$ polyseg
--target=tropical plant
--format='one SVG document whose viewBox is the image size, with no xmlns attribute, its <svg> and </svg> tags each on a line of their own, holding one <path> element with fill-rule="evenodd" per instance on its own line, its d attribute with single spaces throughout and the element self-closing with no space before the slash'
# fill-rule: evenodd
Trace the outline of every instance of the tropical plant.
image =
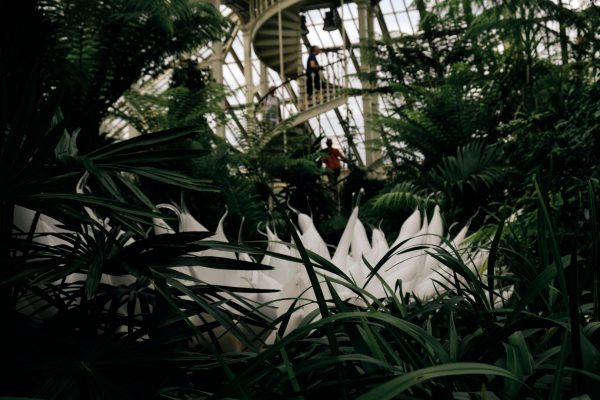
<svg viewBox="0 0 600 400">
<path fill-rule="evenodd" d="M 596 389 L 600 356 L 596 337 L 597 321 L 591 313 L 597 288 L 592 283 L 597 270 L 580 270 L 583 264 L 594 259 L 597 246 L 596 194 L 591 185 L 577 213 L 582 218 L 586 208 L 591 216 L 580 234 L 581 251 L 569 255 L 562 252 L 570 237 L 554 226 L 555 213 L 551 209 L 542 190 L 536 190 L 536 199 L 531 199 L 532 213 L 511 221 L 497 223 L 484 272 L 472 272 L 467 262 L 447 251 L 431 251 L 432 255 L 454 274 L 454 279 L 439 282 L 446 288 L 429 301 L 415 301 L 402 294 L 400 285 L 390 289 L 386 298 L 374 297 L 358 285 L 349 282 L 335 265 L 305 249 L 298 237 L 297 246 L 307 272 L 321 275 L 329 295 L 315 289 L 314 312 L 306 314 L 295 330 L 286 331 L 294 314 L 296 299 L 288 311 L 274 321 L 272 327 L 279 326 L 279 339 L 259 353 L 248 354 L 240 362 L 240 372 L 230 379 L 221 375 L 224 383 L 215 388 L 217 397 L 293 397 L 346 396 L 350 398 L 462 398 L 560 398 L 578 396 L 588 398 Z M 523 242 L 522 233 L 533 229 L 540 241 L 538 256 L 529 252 L 517 253 L 514 242 Z M 497 280 L 516 285 L 513 295 L 494 291 Z M 391 251 L 373 267 L 373 278 L 392 255 Z M 364 302 L 348 301 L 346 289 Z M 589 295 L 579 296 L 587 290 L 591 290 Z M 511 274 L 501 272 L 507 267 Z M 479 379 L 476 374 L 488 375 Z"/>
<path fill-rule="evenodd" d="M 42 79 L 41 91 L 46 94 L 57 89 L 64 95 L 58 101 L 70 131 L 81 129 L 80 148 L 88 152 L 100 144 L 98 130 L 110 107 L 139 79 L 157 74 L 169 68 L 168 58 L 172 58 L 223 37 L 229 24 L 211 4 L 187 0 L 165 1 L 133 1 L 121 0 L 100 2 L 39 0 L 28 0 L 19 3 L 20 12 L 6 10 L 5 15 L 13 15 L 5 28 L 11 41 L 5 43 L 3 55 L 6 71 L 14 76 L 18 82 L 25 79 L 29 66 L 37 65 Z M 23 65 L 28 66 L 21 71 Z"/>
<path fill-rule="evenodd" d="M 337 213 L 331 195 L 320 181 L 319 146 L 291 133 L 284 152 L 278 136 L 265 146 L 246 146 L 243 153 L 211 133 L 202 114 L 219 98 L 195 66 L 173 56 L 222 37 L 226 23 L 212 6 L 191 1 L 96 2 L 67 1 L 16 1 L 21 12 L 5 23 L 0 56 L 0 184 L 0 316 L 3 322 L 0 346 L 0 396 L 54 399 L 354 398 L 365 399 L 526 399 L 593 398 L 600 389 L 600 289 L 598 217 L 598 109 L 597 54 L 598 7 L 593 5 L 575 11 L 551 1 L 415 1 L 421 20 L 421 31 L 380 45 L 386 94 L 395 96 L 395 114 L 383 121 L 390 143 L 385 148 L 394 170 L 388 183 L 370 181 L 363 170 L 355 170 L 346 181 L 345 209 Z M 462 242 L 436 208 L 430 222 L 436 227 L 435 244 L 412 232 L 389 246 L 382 231 L 397 233 L 410 211 L 426 212 L 439 203 L 448 221 L 469 222 L 470 237 Z M 101 119 L 119 107 L 143 135 L 109 142 L 97 132 Z M 171 88 L 157 96 L 128 89 L 143 76 L 162 72 L 175 65 Z M 425 257 L 422 286 L 391 273 L 400 255 L 409 257 L 405 264 L 417 265 L 414 254 Z M 322 240 L 314 247 L 318 228 L 328 239 L 342 235 L 345 242 L 332 253 Z M 290 206 L 312 214 L 296 227 L 290 218 Z M 348 217 L 357 218 L 361 199 L 363 228 L 346 231 Z M 288 274 L 289 287 L 275 288 L 269 274 Z M 346 252 L 349 237 L 371 252 Z M 266 240 L 260 240 L 255 228 L 267 220 Z M 349 195 L 368 183 L 365 195 Z"/>
<path fill-rule="evenodd" d="M 597 142 L 587 134 L 597 127 L 593 110 L 596 104 L 597 74 L 595 63 L 598 47 L 597 38 L 591 32 L 598 23 L 598 7 L 586 3 L 574 8 L 560 2 L 471 2 L 441 1 L 434 6 L 423 1 L 415 2 L 421 18 L 420 30 L 411 35 L 382 41 L 372 51 L 381 72 L 375 78 L 379 89 L 393 111 L 379 120 L 386 130 L 386 156 L 392 160 L 391 176 L 400 184 L 410 183 L 433 194 L 443 192 L 445 211 L 465 222 L 478 210 L 492 202 L 516 201 L 531 190 L 529 176 L 538 173 L 546 186 L 558 190 L 566 185 L 571 176 L 595 177 L 597 161 L 593 154 Z M 578 35 L 575 41 L 565 33 L 570 29 Z M 466 162 L 472 163 L 480 159 L 480 167 L 467 167 Z M 394 187 L 390 185 L 380 195 Z"/>
<path fill-rule="evenodd" d="M 150 237 L 154 220 L 165 218 L 138 184 L 140 179 L 192 191 L 215 191 L 215 186 L 205 179 L 192 178 L 170 167 L 180 159 L 197 158 L 207 154 L 208 148 L 189 149 L 172 146 L 197 136 L 197 127 L 176 128 L 106 145 L 87 153 L 77 150 L 76 135 L 67 132 L 55 97 L 35 101 L 35 92 L 23 92 L 16 113 L 3 120 L 2 163 L 9 173 L 2 175 L 6 190 L 2 196 L 2 271 L 0 275 L 3 326 L 1 394 L 36 396 L 47 398 L 151 398 L 165 388 L 186 385 L 190 356 L 187 350 L 194 340 L 207 354 L 220 355 L 219 335 L 224 331 L 253 347 L 235 321 L 238 317 L 254 319 L 255 310 L 245 302 L 236 303 L 235 287 L 221 288 L 200 284 L 197 278 L 182 273 L 177 268 L 261 268 L 234 259 L 226 262 L 188 255 L 211 247 L 197 242 L 211 235 L 203 232 Z M 253 324 L 265 325 L 266 319 L 258 313 Z M 194 322 L 189 319 L 193 314 L 202 321 L 208 318 L 211 322 Z M 233 297 L 222 305 L 223 293 Z M 191 286 L 182 285 L 181 279 L 192 282 Z"/>
<path fill-rule="evenodd" d="M 487 146 L 482 142 L 472 142 L 462 147 L 459 147 L 456 155 L 443 158 L 437 167 L 429 173 L 427 178 L 430 189 L 434 192 L 438 191 L 443 194 L 443 200 L 447 209 L 452 211 L 453 217 L 458 215 L 468 218 L 483 204 L 487 204 L 491 194 L 497 194 L 497 190 L 505 180 L 509 170 L 505 165 L 502 154 L 496 147 Z"/>
<path fill-rule="evenodd" d="M 213 132 L 208 125 L 207 115 L 211 115 L 220 123 L 224 123 L 224 111 L 221 106 L 224 97 L 223 88 L 211 81 L 210 70 L 203 70 L 198 68 L 195 62 L 189 59 L 181 59 L 168 73 L 171 78 L 167 87 L 155 87 L 157 82 L 150 80 L 140 87 L 130 88 L 111 108 L 107 119 L 111 121 L 121 120 L 126 122 L 125 126 L 135 129 L 140 134 L 184 126 L 197 126 L 202 132 Z M 116 136 L 120 132 L 111 132 Z"/>
</svg>

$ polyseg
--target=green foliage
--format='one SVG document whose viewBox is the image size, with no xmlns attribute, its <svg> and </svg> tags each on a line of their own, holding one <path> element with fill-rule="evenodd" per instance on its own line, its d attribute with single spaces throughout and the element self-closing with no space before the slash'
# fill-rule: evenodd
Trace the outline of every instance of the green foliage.
<svg viewBox="0 0 600 400">
<path fill-rule="evenodd" d="M 420 31 L 394 39 L 384 40 L 373 49 L 374 60 L 383 72 L 377 85 L 393 106 L 393 112 L 380 120 L 387 132 L 386 156 L 392 160 L 392 177 L 399 183 L 409 183 L 437 196 L 447 215 L 454 220 L 467 221 L 479 210 L 494 203 L 514 202 L 532 191 L 529 176 L 537 173 L 549 190 L 559 191 L 574 177 L 597 179 L 598 147 L 594 133 L 597 129 L 597 54 L 600 43 L 594 33 L 600 23 L 597 7 L 585 4 L 575 10 L 551 1 L 516 1 L 503 2 L 441 1 L 431 8 L 427 2 L 416 2 L 420 17 Z M 567 30 L 577 33 L 577 38 L 568 38 Z M 394 187 L 390 184 L 381 194 Z M 476 225 L 484 222 L 477 217 Z"/>
<path fill-rule="evenodd" d="M 206 115 L 213 114 L 221 124 L 224 120 L 224 111 L 221 106 L 224 96 L 223 88 L 210 82 L 210 71 L 199 70 L 191 60 L 183 60 L 172 70 L 170 85 L 159 93 L 151 93 L 149 88 L 144 87 L 128 90 L 118 102 L 111 107 L 109 118 L 121 118 L 141 134 L 155 131 L 183 126 L 198 126 L 199 130 L 210 132 L 206 119 Z M 154 81 L 149 81 L 147 86 L 151 85 Z"/>
<path fill-rule="evenodd" d="M 477 189 L 491 189 L 503 179 L 504 169 L 500 161 L 501 155 L 496 149 L 487 147 L 482 143 L 472 142 L 458 149 L 456 156 L 445 157 L 438 166 L 431 174 L 430 178 L 436 186 L 445 192 L 449 197 L 453 197 L 458 200 L 464 198 L 466 194 L 475 194 Z"/>
<path fill-rule="evenodd" d="M 416 193 L 416 188 L 411 184 L 398 184 L 388 192 L 377 196 L 371 200 L 372 204 L 371 207 L 381 213 L 392 212 L 399 209 L 413 209 L 428 203 L 428 200 Z"/>
<path fill-rule="evenodd" d="M 485 280 L 478 279 L 464 262 L 443 251 L 433 253 L 447 267 L 454 271 L 458 279 L 440 283 L 449 289 L 427 302 L 405 302 L 398 293 L 391 293 L 388 299 L 374 299 L 338 272 L 330 281 L 346 286 L 365 302 L 366 306 L 356 306 L 356 302 L 343 302 L 336 297 L 336 289 L 329 285 L 334 297 L 322 319 L 315 319 L 316 312 L 306 316 L 304 323 L 271 346 L 242 360 L 243 369 L 214 395 L 252 398 L 277 397 L 347 396 L 351 398 L 378 398 L 398 395 L 413 398 L 427 398 L 449 396 L 476 396 L 483 392 L 499 398 L 549 398 L 553 394 L 559 398 L 593 394 L 598 383 L 598 339 L 594 337 L 596 322 L 589 322 L 590 295 L 577 296 L 592 288 L 586 276 L 573 277 L 574 267 L 586 274 L 582 268 L 585 252 L 578 252 L 577 265 L 565 262 L 564 267 L 571 277 L 568 285 L 560 284 L 558 260 L 570 258 L 563 250 L 563 237 L 557 235 L 552 222 L 556 212 L 545 213 L 544 199 L 535 202 L 539 216 L 531 221 L 539 238 L 548 238 L 545 255 L 541 257 L 526 253 L 516 254 L 508 244 L 522 239 L 516 226 L 507 225 L 502 245 L 497 248 L 499 262 L 506 263 L 514 271 L 527 269 L 530 273 L 496 277 L 510 280 L 517 285 L 511 299 L 502 299 L 494 292 L 492 301 L 499 300 L 503 307 L 494 309 L 489 300 Z M 310 260 L 302 259 L 319 273 L 322 267 L 335 272 L 335 266 L 311 255 Z M 598 221 L 591 221 L 584 226 L 583 248 L 591 244 L 590 228 Z M 579 305 L 573 309 L 567 299 L 578 299 Z M 554 380 L 557 375 L 569 379 Z"/>
<path fill-rule="evenodd" d="M 479 83 L 475 81 L 476 76 L 466 65 L 457 64 L 443 82 L 432 87 L 424 87 L 417 83 L 405 86 L 392 85 L 395 95 L 405 97 L 408 105 L 396 108 L 394 115 L 382 119 L 383 124 L 394 131 L 402 134 L 391 135 L 391 140 L 408 147 L 409 151 L 417 154 L 422 162 L 422 170 L 426 170 L 440 162 L 442 157 L 454 154 L 457 148 L 476 138 L 482 138 L 487 136 L 486 118 L 488 111 L 484 99 L 476 94 L 481 88 Z"/>
<path fill-rule="evenodd" d="M 559 190 L 568 185 L 575 178 L 585 180 L 591 178 L 598 178 L 598 151 L 599 146 L 597 138 L 593 133 L 600 122 L 596 104 L 600 101 L 598 83 L 579 89 L 567 84 L 567 92 L 569 96 L 565 97 L 561 107 L 567 109 L 562 112 L 549 105 L 545 111 L 517 118 L 501 128 L 511 132 L 510 140 L 505 145 L 509 161 L 519 166 L 522 171 L 532 171 L 540 174 L 549 190 Z M 549 97 L 556 98 L 556 93 L 549 93 Z"/>
<path fill-rule="evenodd" d="M 205 149 L 164 148 L 196 136 L 194 128 L 177 128 L 106 145 L 89 152 L 80 152 L 74 144 L 74 136 L 66 133 L 55 99 L 37 100 L 35 90 L 21 93 L 34 101 L 20 101 L 19 113 L 1 121 L 5 133 L 1 145 L 5 189 L 2 198 L 2 271 L 0 281 L 3 326 L 1 387 L 4 394 L 28 394 L 45 398 L 150 398 L 163 388 L 186 382 L 186 372 L 180 368 L 191 362 L 186 343 L 194 338 L 211 354 L 217 354 L 220 345 L 216 337 L 206 333 L 221 325 L 236 336 L 240 329 L 232 323 L 232 311 L 218 304 L 224 291 L 235 294 L 236 288 L 183 288 L 178 279 L 194 279 L 179 272 L 176 267 L 247 268 L 235 259 L 227 263 L 189 258 L 187 253 L 208 248 L 197 244 L 207 233 L 178 234 L 167 237 L 148 237 L 152 217 L 162 217 L 132 176 L 196 191 L 215 190 L 207 180 L 189 177 L 167 167 L 175 160 L 207 154 Z M 16 204 L 31 209 L 32 227 L 22 232 L 12 226 Z M 53 217 L 60 228 L 53 233 L 34 234 L 42 214 Z M 74 193 L 75 184 L 83 174 L 93 194 Z M 192 314 L 220 322 L 197 327 L 187 318 Z M 254 314 L 253 308 L 242 302 L 236 310 L 245 318 Z M 258 315 L 255 323 L 264 324 L 264 317 Z"/>
<path fill-rule="evenodd" d="M 573 12 L 551 1 L 486 3 L 481 13 L 474 13 L 483 2 L 443 1 L 431 9 L 426 1 L 416 1 L 422 31 L 385 44 L 380 61 L 390 81 L 386 90 L 398 99 L 395 116 L 383 120 L 393 145 L 386 148 L 398 167 L 387 184 L 371 182 L 360 169 L 351 172 L 345 190 L 352 192 L 368 184 L 364 221 L 397 232 L 399 222 L 415 208 L 441 203 L 449 220 L 472 221 L 469 250 L 490 252 L 487 264 L 479 271 L 448 242 L 426 249 L 452 276 L 437 278 L 439 293 L 425 301 L 403 292 L 399 281 L 384 298 L 376 298 L 334 265 L 304 248 L 287 213 L 286 203 L 312 213 L 330 238 L 337 236 L 345 221 L 320 179 L 318 144 L 305 142 L 303 132 L 292 134 L 285 152 L 276 136 L 266 147 L 249 146 L 243 154 L 209 131 L 204 116 L 223 95 L 189 64 L 175 69 L 170 88 L 158 96 L 132 90 L 114 104 L 139 77 L 165 70 L 164 58 L 220 38 L 225 24 L 215 9 L 201 2 L 173 1 L 111 2 L 51 1 L 18 3 L 23 13 L 7 24 L 14 34 L 39 25 L 38 43 L 22 37 L 0 52 L 0 160 L 2 191 L 0 198 L 0 316 L 2 320 L 0 395 L 57 399 L 321 398 L 404 399 L 496 398 L 509 399 L 592 398 L 600 389 L 600 290 L 598 216 L 598 87 L 596 71 L 598 7 Z M 269 317 L 269 306 L 247 298 L 270 290 L 208 284 L 200 279 L 208 269 L 226 271 L 233 277 L 270 267 L 241 260 L 242 253 L 261 259 L 265 242 L 248 244 L 258 223 L 267 220 L 269 199 L 273 205 L 271 220 L 297 246 L 298 256 L 287 259 L 302 265 L 312 284 L 313 300 L 302 310 L 297 298 L 278 318 Z M 152 218 L 167 218 L 154 205 L 183 198 L 196 218 L 212 230 L 227 206 L 232 219 L 226 229 L 231 244 L 206 240 L 212 233 L 196 232 L 152 235 Z M 98 123 L 111 107 L 144 135 L 108 144 L 98 134 Z M 12 224 L 16 205 L 30 208 L 31 225 L 21 230 Z M 542 39 L 560 49 L 558 60 L 537 53 Z M 34 233 L 50 216 L 55 219 L 54 233 Z M 371 268 L 370 280 L 378 282 L 378 272 L 397 248 Z M 566 28 L 577 29 L 585 39 L 572 43 L 564 34 Z M 221 256 L 197 256 L 198 251 L 219 250 Z M 341 300 L 341 286 L 354 294 L 350 300 Z M 557 30 L 546 30 L 545 21 L 557 21 Z M 291 329 L 293 317 L 302 320 Z"/>
<path fill-rule="evenodd" d="M 48 0 L 24 0 L 20 6 L 24 12 L 7 12 L 2 14 L 13 15 L 6 28 L 12 40 L 5 45 L 5 63 L 15 70 L 15 78 L 23 73 L 17 70 L 23 65 L 27 68 L 36 64 L 39 68 L 44 81 L 39 90 L 46 94 L 58 88 L 63 92 L 59 104 L 66 119 L 69 130 L 81 129 L 80 147 L 87 151 L 99 144 L 98 129 L 109 109 L 130 86 L 145 76 L 155 76 L 169 68 L 166 57 L 174 57 L 222 37 L 229 24 L 211 4 L 186 0 L 164 1 L 134 1 L 122 0 L 89 2 L 77 0 L 60 1 Z M 34 31 L 40 37 L 18 33 L 25 28 L 30 32 Z M 20 55 L 33 50 L 33 54 Z"/>
<path fill-rule="evenodd" d="M 430 190 L 439 192 L 443 194 L 443 201 L 447 209 L 451 211 L 451 215 L 458 216 L 462 213 L 463 217 L 476 212 L 479 205 L 487 203 L 489 195 L 494 193 L 497 187 L 501 186 L 508 176 L 508 170 L 503 161 L 503 156 L 497 147 L 486 145 L 482 142 L 472 142 L 464 146 L 458 148 L 456 156 L 444 157 L 436 168 L 431 171 L 427 178 Z"/>
<path fill-rule="evenodd" d="M 249 176 L 247 172 L 242 172 L 239 166 L 245 163 L 246 157 L 233 149 L 230 144 L 210 133 L 206 133 L 198 136 L 197 141 L 181 144 L 181 147 L 211 147 L 212 151 L 206 156 L 190 160 L 187 164 L 188 171 L 193 176 L 203 177 L 212 181 L 219 189 L 219 193 L 197 192 L 188 194 L 188 203 L 193 213 L 210 228 L 215 229 L 226 207 L 230 216 L 225 227 L 228 237 L 237 238 L 243 221 L 243 237 L 247 240 L 258 240 L 256 227 L 268 218 L 265 195 L 262 191 L 264 183 Z M 176 193 L 170 198 L 177 199 Z"/>
<path fill-rule="evenodd" d="M 426 191 L 418 188 L 411 183 L 400 183 L 389 189 L 383 189 L 380 194 L 375 195 L 366 202 L 362 208 L 361 215 L 361 219 L 374 226 L 379 226 L 387 232 L 392 232 L 391 237 L 398 232 L 403 221 L 413 212 L 415 208 L 427 209 L 433 203 L 432 199 L 427 196 Z"/>
</svg>

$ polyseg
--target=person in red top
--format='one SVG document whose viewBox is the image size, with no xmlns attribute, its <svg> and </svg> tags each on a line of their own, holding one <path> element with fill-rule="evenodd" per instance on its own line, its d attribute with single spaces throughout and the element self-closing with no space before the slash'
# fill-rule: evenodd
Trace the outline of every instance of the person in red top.
<svg viewBox="0 0 600 400">
<path fill-rule="evenodd" d="M 347 158 L 342 154 L 340 150 L 332 147 L 332 141 L 329 137 L 326 141 L 327 146 L 325 150 L 326 155 L 322 158 L 322 162 L 324 163 L 328 173 L 330 182 L 330 186 L 333 188 L 337 183 L 338 177 L 339 179 L 341 169 L 341 165 L 340 161 L 348 162 Z"/>
</svg>

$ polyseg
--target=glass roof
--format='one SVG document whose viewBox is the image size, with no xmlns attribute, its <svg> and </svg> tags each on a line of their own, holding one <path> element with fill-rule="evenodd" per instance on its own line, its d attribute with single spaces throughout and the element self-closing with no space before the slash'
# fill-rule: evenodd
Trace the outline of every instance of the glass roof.
<svg viewBox="0 0 600 400">
<path fill-rule="evenodd" d="M 245 64 L 242 33 L 238 26 L 234 27 L 230 45 L 224 47 L 229 50 L 224 54 L 223 77 L 228 93 L 226 99 L 230 110 L 225 129 L 226 138 L 234 145 L 240 143 L 240 134 L 245 125 L 246 93 L 247 88 L 243 70 Z M 354 141 L 359 152 L 358 156 L 364 161 L 365 157 L 364 144 L 364 122 L 361 96 L 350 96 L 345 105 L 339 108 L 337 113 L 333 110 L 307 121 L 315 135 L 321 133 L 333 139 L 335 144 L 346 152 L 350 151 L 347 144 L 342 126 L 342 121 L 348 121 L 350 129 L 354 134 Z M 376 39 L 381 39 L 386 31 L 392 38 L 413 33 L 418 29 L 419 15 L 413 0 L 382 0 L 377 4 L 379 15 L 372 21 Z M 353 62 L 347 62 L 347 70 L 351 87 L 360 89 L 361 85 L 357 77 L 354 62 L 360 63 L 358 24 L 358 12 L 356 3 L 350 3 L 336 9 L 343 20 L 343 27 L 352 46 Z M 327 9 L 318 9 L 304 12 L 308 31 L 308 43 L 323 48 L 344 47 L 341 29 L 329 32 L 323 30 L 323 22 Z M 170 74 L 168 73 L 158 79 L 141 81 L 137 88 L 151 87 L 143 90 L 158 92 L 167 88 Z M 122 137 L 129 137 L 131 128 L 125 122 L 115 118 L 107 122 L 109 131 L 115 132 Z M 261 88 L 261 63 L 252 50 L 253 87 L 257 89 Z M 296 112 L 288 92 L 279 93 L 279 97 L 283 99 L 283 114 L 284 118 Z M 192 56 L 201 64 L 208 64 L 213 52 L 210 48 L 200 48 Z M 282 81 L 275 71 L 267 68 L 267 78 L 266 87 L 273 85 L 278 86 Z M 563 5 L 575 9 L 584 5 L 585 0 L 562 0 Z M 222 14 L 238 24 L 238 18 L 230 8 L 221 5 Z M 381 114 L 387 114 L 387 103 L 393 99 L 382 97 L 378 100 Z M 322 53 L 318 56 L 321 65 L 326 65 L 328 53 Z M 302 64 L 307 58 L 307 48 L 303 45 Z M 295 81 L 290 85 L 297 94 L 298 87 Z M 209 123 L 216 129 L 217 123 L 213 118 Z M 349 49 L 344 48 L 342 52 L 350 53 Z M 427 3 L 437 4 L 435 0 Z M 551 49 L 546 48 L 549 54 Z"/>
</svg>

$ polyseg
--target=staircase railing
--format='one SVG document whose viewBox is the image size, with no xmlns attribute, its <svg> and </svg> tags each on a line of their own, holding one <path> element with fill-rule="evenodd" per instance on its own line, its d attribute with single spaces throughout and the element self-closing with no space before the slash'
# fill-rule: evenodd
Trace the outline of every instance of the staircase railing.
<svg viewBox="0 0 600 400">
<path fill-rule="evenodd" d="M 344 68 L 345 56 L 337 54 L 337 59 L 334 61 L 319 67 L 320 81 L 321 90 L 317 90 L 316 84 L 317 78 L 316 73 L 312 73 L 308 78 L 305 71 L 296 74 L 275 87 L 276 92 L 280 92 L 284 89 L 290 88 L 292 82 L 296 81 L 298 85 L 299 95 L 297 96 L 290 95 L 289 101 L 282 105 L 284 112 L 281 112 L 278 124 L 290 119 L 300 113 L 305 112 L 343 97 L 347 94 L 347 79 L 344 72 Z M 262 105 L 269 93 L 265 93 L 259 100 L 254 109 L 254 120 L 259 121 L 264 120 L 263 109 Z M 313 95 L 309 96 L 306 89 L 307 79 L 312 79 Z M 294 106 L 296 113 L 290 110 L 285 106 L 290 104 Z M 294 93 L 290 89 L 289 94 Z"/>
<path fill-rule="evenodd" d="M 278 5 L 278 0 L 254 0 L 254 15 L 257 16 L 261 14 L 267 10 Z"/>
</svg>

